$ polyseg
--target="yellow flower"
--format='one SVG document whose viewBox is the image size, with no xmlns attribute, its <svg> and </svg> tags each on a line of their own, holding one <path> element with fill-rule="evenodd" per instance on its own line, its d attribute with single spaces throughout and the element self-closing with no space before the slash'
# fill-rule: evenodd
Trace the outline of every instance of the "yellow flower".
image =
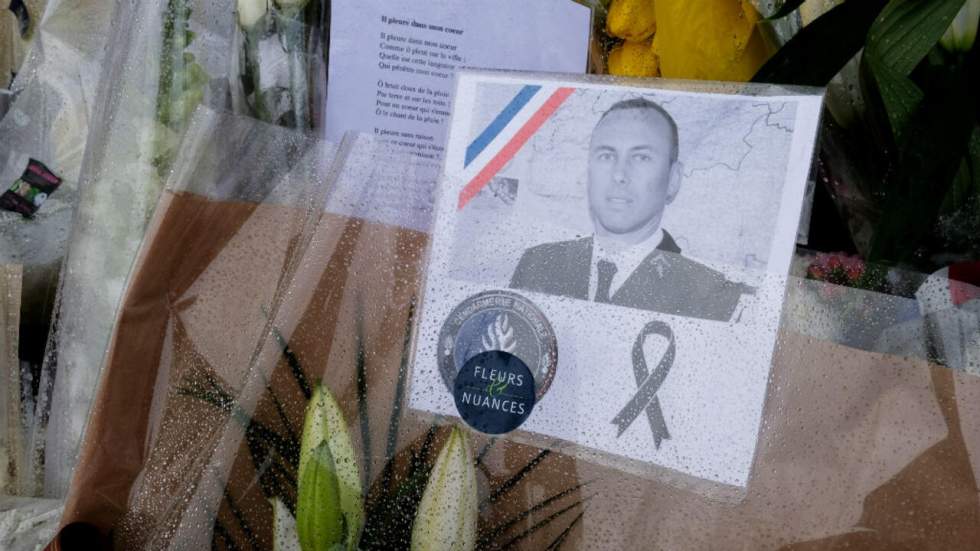
<svg viewBox="0 0 980 551">
<path fill-rule="evenodd" d="M 346 529 L 346 549 L 356 549 L 364 517 L 362 489 L 357 459 L 344 417 L 336 400 L 325 386 L 319 384 L 314 391 L 307 409 L 302 437 L 299 470 L 299 492 L 297 510 L 297 521 L 303 549 L 307 550 L 307 539 L 311 541 L 328 536 L 333 537 L 333 529 L 338 521 Z M 304 480 L 309 480 L 310 485 L 304 494 Z M 304 533 L 309 536 L 304 540 Z"/>
<path fill-rule="evenodd" d="M 654 0 L 613 0 L 607 16 L 606 29 L 609 34 L 627 40 L 642 41 L 652 36 L 656 29 L 656 15 L 654 5 Z"/>
<path fill-rule="evenodd" d="M 476 473 L 466 434 L 455 426 L 448 440 L 439 454 L 420 502 L 413 525 L 411 551 L 469 551 L 475 548 L 478 511 Z"/>
<path fill-rule="evenodd" d="M 653 44 L 654 51 L 659 57 L 661 75 L 670 78 L 733 81 L 748 81 L 766 60 L 770 53 L 757 26 L 759 14 L 748 0 L 657 0 L 655 5 L 658 28 Z"/>
<path fill-rule="evenodd" d="M 651 40 L 637 42 L 628 40 L 614 48 L 610 53 L 608 59 L 608 72 L 613 75 L 635 77 L 653 77 L 658 75 L 658 59 L 653 49 Z"/>
</svg>

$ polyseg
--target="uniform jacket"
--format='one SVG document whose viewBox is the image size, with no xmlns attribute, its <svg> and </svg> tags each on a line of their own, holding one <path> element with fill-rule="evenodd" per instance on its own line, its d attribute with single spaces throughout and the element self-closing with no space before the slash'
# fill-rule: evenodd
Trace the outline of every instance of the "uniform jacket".
<svg viewBox="0 0 980 551">
<path fill-rule="evenodd" d="M 663 240 L 656 250 L 646 257 L 609 299 L 612 304 L 675 315 L 727 322 L 733 317 L 741 294 L 753 292 L 752 288 L 728 280 L 721 273 L 681 255 L 681 251 L 671 236 L 665 230 Z M 589 282 L 593 249 L 593 237 L 568 241 L 543 244 L 526 250 L 511 279 L 510 288 L 589 300 Z"/>
</svg>

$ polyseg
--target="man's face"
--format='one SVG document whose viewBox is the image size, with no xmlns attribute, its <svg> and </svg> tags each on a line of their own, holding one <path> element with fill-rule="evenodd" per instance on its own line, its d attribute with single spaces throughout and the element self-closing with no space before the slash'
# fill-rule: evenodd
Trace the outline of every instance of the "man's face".
<svg viewBox="0 0 980 551">
<path fill-rule="evenodd" d="M 590 149 L 588 191 L 590 206 L 595 222 L 597 234 L 613 237 L 632 243 L 637 243 L 653 234 L 660 226 L 665 205 L 672 201 L 679 188 L 679 171 L 671 159 L 673 144 L 670 125 L 661 114 L 649 109 L 625 109 L 610 113 L 597 125 L 592 135 Z"/>
</svg>

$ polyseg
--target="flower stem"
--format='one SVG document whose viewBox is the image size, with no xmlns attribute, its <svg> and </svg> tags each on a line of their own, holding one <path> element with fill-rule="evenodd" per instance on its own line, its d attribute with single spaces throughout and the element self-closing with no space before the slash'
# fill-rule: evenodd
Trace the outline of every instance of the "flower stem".
<svg viewBox="0 0 980 551">
<path fill-rule="evenodd" d="M 305 28 L 302 17 L 302 10 L 296 9 L 281 12 L 278 22 L 283 43 L 286 49 L 288 59 L 290 86 L 290 94 L 296 127 L 300 129 L 306 129 L 310 127 L 309 101 L 309 91 L 305 50 Z"/>
<path fill-rule="evenodd" d="M 259 43 L 261 38 L 259 32 L 255 30 L 247 30 L 243 29 L 244 45 L 244 54 L 247 71 L 250 76 L 254 95 L 253 106 L 257 118 L 266 122 L 272 123 L 270 113 L 266 106 L 262 87 L 260 65 Z"/>
</svg>

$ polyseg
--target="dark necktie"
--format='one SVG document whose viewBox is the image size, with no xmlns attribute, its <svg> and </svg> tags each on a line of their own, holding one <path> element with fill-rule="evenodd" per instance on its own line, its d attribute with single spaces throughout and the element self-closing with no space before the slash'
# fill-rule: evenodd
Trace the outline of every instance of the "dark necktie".
<svg viewBox="0 0 980 551">
<path fill-rule="evenodd" d="M 612 281 L 617 271 L 616 265 L 612 262 L 604 260 L 599 260 L 597 264 L 598 278 L 598 283 L 595 298 L 595 302 L 609 303 L 611 298 L 610 292 Z"/>
</svg>

